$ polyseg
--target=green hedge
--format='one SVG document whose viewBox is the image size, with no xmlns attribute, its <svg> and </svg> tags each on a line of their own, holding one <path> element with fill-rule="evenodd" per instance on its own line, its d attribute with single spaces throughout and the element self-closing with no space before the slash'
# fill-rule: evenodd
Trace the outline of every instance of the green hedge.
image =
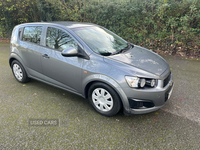
<svg viewBox="0 0 200 150">
<path fill-rule="evenodd" d="M 199 0 L 109 0 L 56 0 L 58 1 L 50 0 L 20 0 L 16 3 L 23 3 L 23 5 L 16 5 L 14 0 L 1 0 L 0 5 L 1 14 L 0 31 L 1 36 L 10 36 L 10 34 L 14 25 L 25 22 L 40 21 L 68 20 L 72 21 L 89 22 L 95 23 L 104 26 L 127 40 L 136 44 L 148 47 L 161 48 L 165 50 L 172 49 L 172 50 L 182 49 L 187 52 L 191 49 L 194 51 L 199 52 L 200 44 L 200 5 Z"/>
<path fill-rule="evenodd" d="M 92 22 L 99 24 L 111 30 L 127 40 L 134 43 L 142 45 L 146 47 L 164 47 L 166 50 L 175 46 L 184 48 L 186 52 L 189 48 L 194 48 L 196 45 L 196 50 L 198 50 L 200 45 L 200 3 L 197 3 L 197 1 L 180 1 L 154 0 L 148 0 L 144 1 L 140 0 L 141 1 L 127 2 L 121 3 L 117 2 L 97 3 L 99 4 L 88 5 L 84 8 L 86 16 L 85 21 Z"/>
</svg>

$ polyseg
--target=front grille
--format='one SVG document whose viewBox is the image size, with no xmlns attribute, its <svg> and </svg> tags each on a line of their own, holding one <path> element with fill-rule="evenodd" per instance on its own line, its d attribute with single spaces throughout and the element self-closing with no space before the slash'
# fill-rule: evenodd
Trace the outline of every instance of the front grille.
<svg viewBox="0 0 200 150">
<path fill-rule="evenodd" d="M 163 86 L 164 87 L 169 83 L 171 76 L 171 72 L 164 81 Z"/>
</svg>

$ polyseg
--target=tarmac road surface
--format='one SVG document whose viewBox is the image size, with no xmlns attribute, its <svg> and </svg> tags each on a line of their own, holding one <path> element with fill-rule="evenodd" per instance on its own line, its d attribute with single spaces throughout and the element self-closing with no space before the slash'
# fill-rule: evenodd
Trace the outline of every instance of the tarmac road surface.
<svg viewBox="0 0 200 150">
<path fill-rule="evenodd" d="M 173 92 L 170 98 L 164 107 L 155 112 L 142 115 L 124 116 L 122 112 L 113 117 L 108 117 L 102 116 L 95 112 L 87 100 L 73 94 L 34 80 L 26 84 L 22 84 L 16 81 L 12 73 L 8 63 L 9 51 L 9 44 L 0 43 L 0 150 L 9 149 L 19 150 L 26 149 L 41 149 L 46 150 L 53 149 L 57 150 L 90 149 L 102 150 L 115 149 L 132 149 L 143 150 L 147 149 L 154 150 L 172 150 L 176 149 L 181 150 L 196 150 L 200 149 L 200 60 L 187 60 L 183 58 L 168 56 L 164 56 L 170 65 L 174 78 L 175 84 Z M 34 119 L 41 119 L 40 122 L 34 122 Z"/>
</svg>

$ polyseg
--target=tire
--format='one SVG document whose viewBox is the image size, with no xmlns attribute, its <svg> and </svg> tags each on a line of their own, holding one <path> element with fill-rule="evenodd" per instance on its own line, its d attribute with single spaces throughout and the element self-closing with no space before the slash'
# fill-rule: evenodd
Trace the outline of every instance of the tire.
<svg viewBox="0 0 200 150">
<path fill-rule="evenodd" d="M 21 83 L 25 83 L 31 80 L 30 79 L 29 77 L 28 77 L 26 72 L 24 68 L 19 61 L 15 60 L 14 60 L 11 65 L 12 70 L 13 74 L 17 81 L 19 81 Z"/>
<path fill-rule="evenodd" d="M 92 84 L 89 89 L 88 92 L 88 97 L 91 104 L 97 112 L 101 114 L 101 115 L 108 116 L 113 116 L 117 114 L 121 108 L 122 104 L 121 105 L 121 101 L 118 95 L 113 88 L 112 88 L 106 84 L 98 82 L 97 82 L 93 84 Z"/>
</svg>

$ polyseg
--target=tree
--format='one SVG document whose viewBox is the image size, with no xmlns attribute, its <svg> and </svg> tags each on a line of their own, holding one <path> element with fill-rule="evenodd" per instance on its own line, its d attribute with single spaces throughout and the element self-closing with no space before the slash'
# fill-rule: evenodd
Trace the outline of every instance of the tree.
<svg viewBox="0 0 200 150">
<path fill-rule="evenodd" d="M 38 15 L 37 13 L 36 0 L 0 0 L 0 19 L 1 17 L 0 24 L 1 29 L 3 29 L 1 34 L 4 36 L 10 36 L 13 28 L 15 25 L 27 22 L 36 21 L 37 21 L 39 16 Z"/>
</svg>

